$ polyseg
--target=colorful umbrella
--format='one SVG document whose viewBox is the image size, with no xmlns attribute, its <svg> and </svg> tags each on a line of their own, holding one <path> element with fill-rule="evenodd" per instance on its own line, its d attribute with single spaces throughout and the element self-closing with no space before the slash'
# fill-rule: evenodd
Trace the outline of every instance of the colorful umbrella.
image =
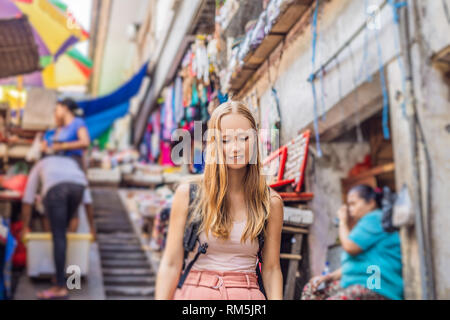
<svg viewBox="0 0 450 320">
<path fill-rule="evenodd" d="M 59 57 L 59 58 L 56 62 L 41 60 L 44 68 L 42 71 L 34 72 L 23 76 L 22 84 L 26 86 L 43 87 L 54 89 L 67 86 L 81 86 L 87 84 L 92 68 L 92 61 L 73 48 L 72 48 Z M 13 85 L 17 83 L 17 77 L 9 77 L 11 78 L 0 79 L 0 85 Z"/>
<path fill-rule="evenodd" d="M 87 32 L 82 29 L 72 16 L 67 13 L 67 7 L 59 1 L 55 0 L 0 0 L 0 18 L 9 18 L 19 16 L 22 14 L 26 14 L 34 30 L 35 39 L 38 46 L 41 59 L 45 59 L 49 56 L 55 60 L 71 46 L 77 42 L 86 40 L 89 36 Z"/>
<path fill-rule="evenodd" d="M 0 18 L 19 16 L 26 13 L 33 28 L 34 37 L 39 49 L 40 63 L 43 69 L 41 72 L 35 72 L 23 76 L 23 85 L 34 86 L 43 86 L 47 88 L 55 89 L 59 87 L 77 85 L 86 85 L 88 79 L 91 72 L 92 62 L 74 49 L 65 51 L 76 42 L 86 40 L 89 35 L 76 22 L 71 15 L 67 13 L 67 6 L 61 2 L 56 0 L 0 0 Z M 12 84 L 16 83 L 16 78 L 0 79 L 0 84 Z"/>
<path fill-rule="evenodd" d="M 42 81 L 43 85 L 47 88 L 56 89 L 60 87 L 71 86 L 86 85 L 91 73 L 92 61 L 75 49 L 70 49 L 57 60 L 56 62 L 48 64 L 41 73 Z M 26 79 L 24 84 L 27 84 Z"/>
</svg>

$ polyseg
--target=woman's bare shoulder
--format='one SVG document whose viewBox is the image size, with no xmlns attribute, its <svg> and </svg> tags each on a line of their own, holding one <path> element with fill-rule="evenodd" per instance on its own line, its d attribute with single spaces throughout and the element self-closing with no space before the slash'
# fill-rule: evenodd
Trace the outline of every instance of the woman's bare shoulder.
<svg viewBox="0 0 450 320">
<path fill-rule="evenodd" d="M 271 188 L 270 189 L 270 199 L 271 215 L 271 219 L 282 220 L 283 218 L 283 201 L 280 195 L 275 191 Z"/>
<path fill-rule="evenodd" d="M 185 218 L 187 215 L 189 203 L 189 196 L 190 188 L 189 184 L 185 183 L 182 183 L 177 186 L 173 197 L 171 209 L 171 216 L 176 218 L 178 217 L 182 218 L 181 217 Z"/>
<path fill-rule="evenodd" d="M 189 183 L 180 183 L 177 187 L 175 191 L 174 197 L 174 201 L 180 201 L 184 202 L 185 201 L 189 201 L 190 185 Z"/>
<path fill-rule="evenodd" d="M 273 188 L 269 188 L 270 190 L 270 195 L 271 203 L 274 203 L 275 200 L 275 204 L 276 203 L 280 201 L 282 202 L 283 201 L 281 197 Z M 279 200 L 276 200 L 277 199 Z"/>
</svg>

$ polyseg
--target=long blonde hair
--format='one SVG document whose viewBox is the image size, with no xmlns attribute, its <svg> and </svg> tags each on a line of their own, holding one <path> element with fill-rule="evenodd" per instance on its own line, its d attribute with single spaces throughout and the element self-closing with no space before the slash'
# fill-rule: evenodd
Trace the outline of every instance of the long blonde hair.
<svg viewBox="0 0 450 320">
<path fill-rule="evenodd" d="M 194 202 L 191 208 L 192 212 L 191 221 L 201 221 L 199 232 L 204 231 L 208 237 L 209 232 L 219 239 L 229 239 L 233 222 L 227 208 L 226 195 L 228 184 L 228 169 L 224 161 L 220 123 L 223 116 L 230 114 L 239 114 L 248 119 L 255 133 L 257 129 L 256 121 L 247 106 L 241 102 L 229 101 L 222 104 L 214 110 L 208 123 L 208 135 L 205 158 L 205 167 L 203 177 L 197 180 L 198 187 Z M 270 213 L 270 193 L 265 179 L 261 172 L 262 167 L 260 158 L 259 141 L 256 134 L 253 155 L 257 157 L 247 165 L 247 169 L 244 179 L 245 200 L 247 211 L 247 222 L 240 241 L 244 243 L 247 239 L 255 240 L 260 232 L 265 232 L 265 222 Z"/>
</svg>

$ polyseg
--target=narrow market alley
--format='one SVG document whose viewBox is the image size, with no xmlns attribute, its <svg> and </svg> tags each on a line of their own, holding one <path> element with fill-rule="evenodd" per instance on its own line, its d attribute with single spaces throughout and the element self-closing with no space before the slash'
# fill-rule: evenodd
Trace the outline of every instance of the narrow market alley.
<svg viewBox="0 0 450 320">
<path fill-rule="evenodd" d="M 143 300 L 161 310 L 165 300 L 295 300 L 299 306 L 307 300 L 450 300 L 450 106 L 450 0 L 0 0 L 0 300 Z M 169 314 L 183 309 L 167 307 Z"/>
</svg>

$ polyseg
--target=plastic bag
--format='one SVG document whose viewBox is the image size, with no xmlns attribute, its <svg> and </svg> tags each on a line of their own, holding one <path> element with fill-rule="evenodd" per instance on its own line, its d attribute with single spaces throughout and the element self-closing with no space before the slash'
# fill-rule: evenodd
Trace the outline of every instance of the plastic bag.
<svg viewBox="0 0 450 320">
<path fill-rule="evenodd" d="M 415 219 L 414 212 L 412 207 L 412 203 L 408 188 L 405 184 L 398 195 L 394 205 L 393 211 L 392 224 L 396 227 L 413 226 Z"/>
<path fill-rule="evenodd" d="M 383 215 L 382 216 L 382 225 L 383 229 L 387 232 L 392 232 L 399 231 L 397 227 L 393 225 L 393 207 L 396 200 L 396 194 L 392 192 L 391 191 L 388 187 L 384 187 L 383 189 L 382 208 Z"/>
<path fill-rule="evenodd" d="M 41 148 L 40 144 L 41 140 L 41 135 L 37 134 L 35 138 L 32 144 L 32 145 L 28 151 L 25 158 L 27 162 L 33 162 L 39 160 L 41 157 Z"/>
</svg>

